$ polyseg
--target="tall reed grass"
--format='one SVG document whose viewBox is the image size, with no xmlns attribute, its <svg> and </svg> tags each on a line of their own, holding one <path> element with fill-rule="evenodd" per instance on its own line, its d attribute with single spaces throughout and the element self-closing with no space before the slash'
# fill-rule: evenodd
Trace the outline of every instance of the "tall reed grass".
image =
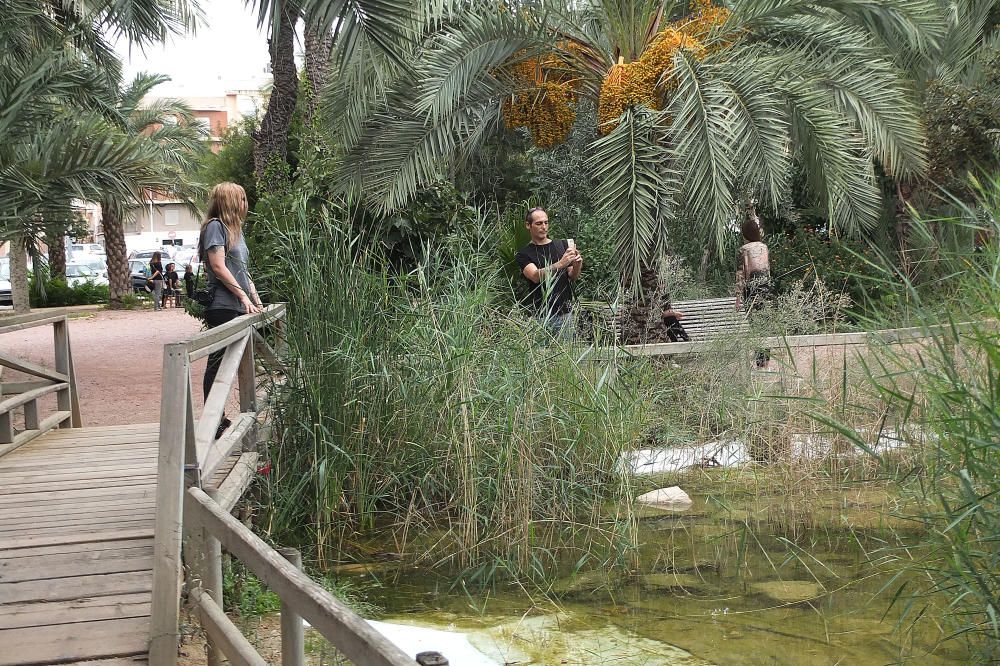
<svg viewBox="0 0 1000 666">
<path fill-rule="evenodd" d="M 556 343 L 535 323 L 499 304 L 510 303 L 500 265 L 489 265 L 484 249 L 461 239 L 441 247 L 428 248 L 418 268 L 406 275 L 391 275 L 374 251 L 360 247 L 345 235 L 336 210 L 314 210 L 300 200 L 269 239 L 271 269 L 289 304 L 287 331 L 290 356 L 296 360 L 274 398 L 276 436 L 268 452 L 274 468 L 267 487 L 265 529 L 276 540 L 306 546 L 322 564 L 362 555 L 360 544 L 377 534 L 385 546 L 416 560 L 464 572 L 483 582 L 502 576 L 550 579 L 561 565 L 627 563 L 637 547 L 631 478 L 616 462 L 647 427 L 652 379 L 643 364 L 592 363 L 585 349 Z"/>
<path fill-rule="evenodd" d="M 945 276 L 931 285 L 916 285 L 887 260 L 873 260 L 887 286 L 895 286 L 901 301 L 909 302 L 927 337 L 919 346 L 882 348 L 867 368 L 868 382 L 878 397 L 900 417 L 900 430 L 919 455 L 904 481 L 908 502 L 899 514 L 915 528 L 899 535 L 899 545 L 878 553 L 895 566 L 894 603 L 902 608 L 900 623 L 907 627 L 921 619 L 945 617 L 952 638 L 964 639 L 979 663 L 1000 663 L 1000 399 L 1000 222 L 1000 177 L 983 189 L 979 205 L 952 219 L 920 221 L 912 229 L 921 246 L 933 249 L 926 255 L 939 264 L 936 274 Z M 971 240 L 973 234 L 988 241 L 976 252 L 954 250 L 944 241 L 962 236 Z M 847 427 L 840 429 L 861 448 L 870 452 L 865 442 Z M 895 463 L 886 456 L 874 456 L 883 468 Z"/>
</svg>

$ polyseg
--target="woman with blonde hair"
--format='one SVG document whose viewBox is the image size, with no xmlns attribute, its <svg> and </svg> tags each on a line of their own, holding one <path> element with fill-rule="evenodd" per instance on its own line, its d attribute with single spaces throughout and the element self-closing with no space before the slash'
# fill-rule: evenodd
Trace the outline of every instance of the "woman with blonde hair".
<svg viewBox="0 0 1000 666">
<path fill-rule="evenodd" d="M 262 304 L 248 270 L 249 253 L 242 231 L 248 208 L 246 193 L 240 185 L 229 182 L 222 182 L 213 187 L 210 193 L 206 217 L 201 227 L 198 249 L 199 257 L 206 269 L 207 285 L 211 300 L 205 307 L 206 326 L 213 328 L 244 314 L 252 314 L 261 311 Z M 224 355 L 224 350 L 218 350 L 209 356 L 203 383 L 204 398 L 208 396 Z M 230 420 L 224 417 L 217 433 L 216 438 L 230 425 Z"/>
</svg>

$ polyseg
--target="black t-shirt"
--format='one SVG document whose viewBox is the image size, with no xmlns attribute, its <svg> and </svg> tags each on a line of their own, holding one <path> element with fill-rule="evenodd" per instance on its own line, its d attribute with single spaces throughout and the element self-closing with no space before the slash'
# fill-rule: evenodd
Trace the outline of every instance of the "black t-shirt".
<svg viewBox="0 0 1000 666">
<path fill-rule="evenodd" d="M 184 278 L 186 290 L 188 297 L 193 298 L 195 290 L 195 276 L 193 273 L 189 273 L 185 272 Z"/>
<path fill-rule="evenodd" d="M 164 280 L 163 271 L 163 267 L 162 263 L 158 262 L 150 262 L 149 266 L 150 268 L 150 278 L 155 281 L 157 280 L 161 281 Z"/>
<path fill-rule="evenodd" d="M 536 284 L 524 277 L 529 289 L 528 298 L 531 304 L 539 314 L 564 314 L 570 310 L 573 296 L 573 289 L 567 268 L 556 271 L 546 271 L 543 275 L 540 283 Z M 534 264 L 537 268 L 544 268 L 559 261 L 568 248 L 567 241 L 559 239 L 555 239 L 544 245 L 537 245 L 530 243 L 517 252 L 515 259 L 522 271 L 530 264 Z"/>
<path fill-rule="evenodd" d="M 176 289 L 179 288 L 179 279 L 177 271 L 173 270 L 166 273 L 167 286 L 172 289 Z"/>
</svg>

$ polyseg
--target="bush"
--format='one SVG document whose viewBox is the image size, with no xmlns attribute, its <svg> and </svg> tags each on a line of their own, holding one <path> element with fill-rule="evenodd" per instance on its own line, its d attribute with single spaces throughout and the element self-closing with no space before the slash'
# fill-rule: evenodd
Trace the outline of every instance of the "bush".
<svg viewBox="0 0 1000 666">
<path fill-rule="evenodd" d="M 105 285 L 97 285 L 91 282 L 84 282 L 71 287 L 64 278 L 46 278 L 39 288 L 32 277 L 30 289 L 30 307 L 56 307 L 107 303 L 109 299 L 109 287 Z"/>
</svg>

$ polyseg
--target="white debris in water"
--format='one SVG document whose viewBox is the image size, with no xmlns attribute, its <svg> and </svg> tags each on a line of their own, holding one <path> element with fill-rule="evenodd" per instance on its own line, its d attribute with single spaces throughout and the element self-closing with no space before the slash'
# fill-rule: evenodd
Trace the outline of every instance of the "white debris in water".
<svg viewBox="0 0 1000 666">
<path fill-rule="evenodd" d="M 466 666 L 502 666 L 502 663 L 489 658 L 470 643 L 468 634 L 459 632 L 419 626 L 369 620 L 369 624 L 403 651 L 415 658 L 416 654 L 427 651 L 435 651 L 440 653 L 452 664 Z"/>
<path fill-rule="evenodd" d="M 675 472 L 694 467 L 730 467 L 742 465 L 753 462 L 745 444 L 737 439 L 724 442 L 713 442 L 691 447 L 685 447 L 650 449 L 642 449 L 624 454 L 623 464 L 636 475 L 654 474 L 668 472 Z"/>
<path fill-rule="evenodd" d="M 734 440 L 716 441 L 689 447 L 673 447 L 636 450 L 623 455 L 621 463 L 636 476 L 680 471 L 695 467 L 732 467 L 745 465 L 753 462 L 745 442 Z M 860 440 L 867 443 L 873 452 L 881 454 L 908 448 L 925 440 L 930 441 L 934 439 L 933 434 L 923 433 L 917 426 L 909 426 L 902 432 L 889 428 L 876 432 L 872 429 L 864 428 L 857 429 Z M 794 460 L 820 459 L 833 453 L 833 433 L 794 433 L 789 438 L 789 455 Z M 863 451 L 854 445 L 844 455 L 851 456 L 864 455 Z"/>
</svg>

